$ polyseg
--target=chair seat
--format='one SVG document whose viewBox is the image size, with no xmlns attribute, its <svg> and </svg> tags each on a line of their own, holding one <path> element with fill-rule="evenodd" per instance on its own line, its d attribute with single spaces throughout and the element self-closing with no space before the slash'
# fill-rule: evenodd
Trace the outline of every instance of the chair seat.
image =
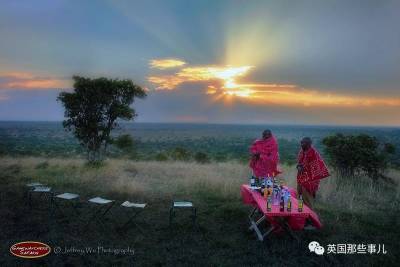
<svg viewBox="0 0 400 267">
<path fill-rule="evenodd" d="M 27 187 L 34 187 L 45 186 L 41 183 L 37 182 L 34 182 L 26 184 Z"/>
<path fill-rule="evenodd" d="M 173 205 L 175 207 L 193 207 L 193 203 L 192 202 L 184 201 L 177 201 L 179 202 L 174 202 Z"/>
<path fill-rule="evenodd" d="M 146 208 L 144 207 L 148 204 L 144 203 L 142 204 L 138 203 L 134 203 L 127 201 L 124 202 L 120 205 L 124 207 L 130 208 L 134 207 L 135 208 Z"/>
<path fill-rule="evenodd" d="M 71 200 L 79 197 L 79 195 L 71 193 L 62 193 L 64 194 L 60 194 L 55 197 L 67 200 Z"/>
<path fill-rule="evenodd" d="M 94 197 L 96 198 L 89 199 L 88 201 L 93 203 L 100 204 L 108 204 L 114 201 L 115 200 L 110 200 L 99 197 Z"/>
<path fill-rule="evenodd" d="M 51 191 L 51 187 L 39 186 L 37 187 L 36 187 L 31 191 L 34 192 L 49 192 Z"/>
</svg>

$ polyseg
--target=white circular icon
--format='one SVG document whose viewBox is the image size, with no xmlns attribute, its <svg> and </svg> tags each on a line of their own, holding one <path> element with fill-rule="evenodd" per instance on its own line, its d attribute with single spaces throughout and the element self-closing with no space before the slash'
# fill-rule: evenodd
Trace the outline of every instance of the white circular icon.
<svg viewBox="0 0 400 267">
<path fill-rule="evenodd" d="M 309 243 L 308 247 L 310 251 L 311 252 L 315 252 L 315 248 L 320 246 L 320 245 L 317 241 L 313 241 Z"/>
<path fill-rule="evenodd" d="M 324 247 L 320 246 L 319 246 L 315 247 L 315 248 L 314 252 L 318 255 L 323 255 L 325 250 Z"/>
</svg>

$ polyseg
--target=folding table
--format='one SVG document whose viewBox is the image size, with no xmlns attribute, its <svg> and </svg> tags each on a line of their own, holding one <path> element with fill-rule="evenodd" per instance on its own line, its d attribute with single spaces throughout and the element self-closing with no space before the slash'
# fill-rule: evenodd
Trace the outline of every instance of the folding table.
<svg viewBox="0 0 400 267">
<path fill-rule="evenodd" d="M 316 228 L 321 228 L 322 225 L 314 211 L 305 205 L 303 205 L 303 212 L 298 212 L 298 202 L 292 188 L 286 188 L 292 193 L 291 202 L 292 205 L 290 213 L 285 207 L 285 211 L 280 211 L 280 207 L 276 205 L 272 205 L 271 211 L 267 211 L 266 201 L 259 191 L 254 190 L 248 185 L 241 185 L 241 192 L 243 203 L 253 206 L 253 208 L 249 216 L 248 215 L 250 225 L 248 230 L 253 230 L 257 236 L 258 240 L 263 241 L 265 237 L 272 232 L 281 230 L 283 229 L 287 231 L 291 234 L 291 230 L 303 230 L 307 218 L 310 220 Z M 267 229 L 263 232 L 261 226 L 264 221 L 268 225 Z"/>
</svg>

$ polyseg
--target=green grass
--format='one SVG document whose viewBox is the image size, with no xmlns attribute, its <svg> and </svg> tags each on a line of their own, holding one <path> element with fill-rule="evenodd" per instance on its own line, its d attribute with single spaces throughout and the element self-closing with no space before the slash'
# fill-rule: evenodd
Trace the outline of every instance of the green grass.
<svg viewBox="0 0 400 267">
<path fill-rule="evenodd" d="M 263 243 L 257 241 L 253 233 L 247 232 L 249 207 L 242 204 L 240 196 L 240 184 L 248 182 L 248 167 L 234 162 L 203 164 L 176 162 L 137 162 L 126 160 L 109 160 L 101 168 L 90 168 L 79 160 L 32 158 L 5 158 L 0 159 L 1 194 L 0 199 L 0 222 L 2 229 L 0 239 L 0 266 L 29 266 L 33 263 L 52 266 L 124 266 L 128 265 L 143 266 L 336 266 L 396 266 L 399 252 L 399 187 L 379 183 L 375 184 L 367 179 L 340 182 L 335 176 L 323 181 L 317 200 L 316 210 L 324 225 L 323 230 L 297 232 L 299 243 L 286 235 L 272 235 Z M 107 230 L 93 225 L 85 231 L 82 222 L 88 219 L 92 207 L 84 203 L 79 206 L 80 216 L 74 216 L 70 210 L 65 209 L 66 216 L 57 215 L 52 220 L 45 211 L 31 210 L 24 204 L 24 185 L 32 180 L 48 184 L 58 191 L 76 192 L 81 195 L 83 200 L 96 196 L 125 201 L 145 202 L 150 204 L 137 222 L 144 228 L 144 235 L 132 228 L 122 235 L 114 230 L 120 220 L 125 220 L 127 213 L 115 207 L 106 221 Z M 135 256 L 99 254 L 81 255 L 77 254 L 51 255 L 34 261 L 15 258 L 8 251 L 12 244 L 25 240 L 35 240 L 47 243 L 52 246 L 84 248 L 100 246 L 118 248 L 130 247 L 135 249 Z M 384 243 L 389 254 L 383 255 L 313 255 L 308 252 L 308 243 L 313 240 L 319 241 L 322 245 L 349 243 Z M 172 199 L 191 199 L 198 208 L 198 229 L 192 229 L 188 214 L 179 213 L 175 227 L 168 229 L 169 207 Z M 295 186 L 294 167 L 284 166 L 285 173 L 284 177 L 291 186 Z M 391 172 L 390 176 L 398 182 L 400 178 L 398 172 Z M 35 205 L 45 206 L 45 201 L 36 201 Z"/>
</svg>

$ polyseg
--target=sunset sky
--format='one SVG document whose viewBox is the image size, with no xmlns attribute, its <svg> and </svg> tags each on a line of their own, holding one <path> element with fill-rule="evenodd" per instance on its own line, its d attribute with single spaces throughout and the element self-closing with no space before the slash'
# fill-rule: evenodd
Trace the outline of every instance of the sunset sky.
<svg viewBox="0 0 400 267">
<path fill-rule="evenodd" d="M 81 1 L 75 0 L 17 1 L 0 0 L 0 120 L 63 120 L 63 111 L 56 98 L 59 93 L 72 87 L 71 77 L 75 74 L 93 77 L 128 78 L 148 89 L 148 98 L 134 103 L 139 116 L 136 121 L 151 122 L 325 124 L 356 125 L 400 125 L 400 1 L 296 1 L 192 0 L 141 1 L 117 0 Z"/>
</svg>

